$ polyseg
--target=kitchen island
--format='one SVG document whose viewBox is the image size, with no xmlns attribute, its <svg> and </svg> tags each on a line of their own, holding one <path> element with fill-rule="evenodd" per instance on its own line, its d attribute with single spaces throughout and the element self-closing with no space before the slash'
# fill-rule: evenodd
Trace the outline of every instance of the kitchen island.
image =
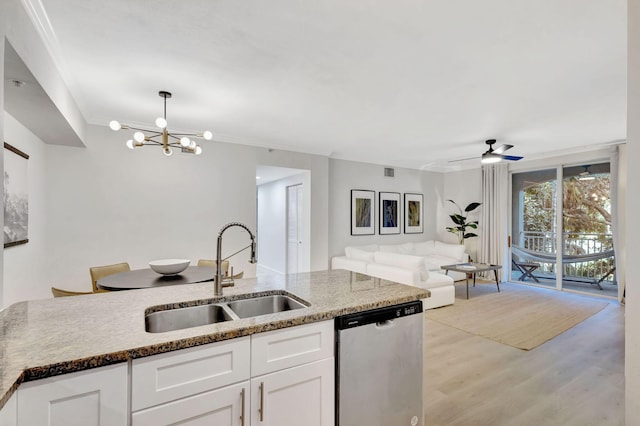
<svg viewBox="0 0 640 426">
<path fill-rule="evenodd" d="M 84 370 L 126 362 L 130 360 L 279 329 L 329 320 L 342 315 L 393 305 L 429 297 L 429 291 L 342 270 L 334 270 L 290 275 L 274 275 L 236 281 L 235 287 L 225 288 L 223 298 L 213 298 L 212 283 L 205 283 L 149 289 L 94 294 L 83 296 L 20 302 L 8 307 L 0 313 L 0 408 L 5 404 L 21 383 Z M 147 311 L 202 303 L 206 300 L 211 302 L 225 301 L 272 293 L 290 294 L 311 304 L 306 308 L 161 333 L 149 333 L 145 331 L 145 315 Z"/>
</svg>

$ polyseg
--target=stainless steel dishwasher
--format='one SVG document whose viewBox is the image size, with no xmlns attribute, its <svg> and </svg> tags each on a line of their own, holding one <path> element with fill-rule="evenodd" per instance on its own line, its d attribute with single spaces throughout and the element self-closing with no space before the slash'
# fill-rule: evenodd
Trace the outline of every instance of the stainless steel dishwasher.
<svg viewBox="0 0 640 426">
<path fill-rule="evenodd" d="M 417 315 L 423 312 L 421 300 L 348 315 L 336 318 L 337 355 L 336 364 L 336 426 L 366 426 L 420 426 L 424 425 L 423 416 L 422 385 L 423 381 L 423 349 L 422 345 L 423 315 Z"/>
</svg>

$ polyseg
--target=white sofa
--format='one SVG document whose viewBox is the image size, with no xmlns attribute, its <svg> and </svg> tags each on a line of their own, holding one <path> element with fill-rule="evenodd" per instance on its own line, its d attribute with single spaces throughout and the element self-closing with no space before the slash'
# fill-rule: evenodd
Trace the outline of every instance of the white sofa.
<svg viewBox="0 0 640 426">
<path fill-rule="evenodd" d="M 430 309 L 442 306 L 453 304 L 455 299 L 454 279 L 465 279 L 465 274 L 450 272 L 450 276 L 444 275 L 439 266 L 443 265 L 466 262 L 468 258 L 462 245 L 444 243 L 431 240 L 424 242 L 399 244 L 395 245 L 382 245 L 350 246 L 345 248 L 345 255 L 332 258 L 331 269 L 344 269 L 423 288 L 430 290 L 432 296 L 424 301 L 424 309 Z"/>
</svg>

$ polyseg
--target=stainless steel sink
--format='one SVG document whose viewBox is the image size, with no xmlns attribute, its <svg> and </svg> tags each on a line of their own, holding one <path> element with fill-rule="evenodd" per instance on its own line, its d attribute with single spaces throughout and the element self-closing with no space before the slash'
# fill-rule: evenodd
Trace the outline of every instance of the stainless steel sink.
<svg viewBox="0 0 640 426">
<path fill-rule="evenodd" d="M 221 302 L 204 304 L 180 308 L 166 309 L 145 314 L 145 328 L 148 333 L 159 333 L 234 320 L 304 308 L 308 306 L 286 295 L 277 294 L 272 295 L 241 299 L 229 302 Z"/>
<path fill-rule="evenodd" d="M 273 295 L 269 296 L 266 296 L 239 300 L 227 303 L 228 307 L 240 318 L 247 318 L 261 315 L 277 313 L 296 309 L 305 308 L 306 306 L 300 302 L 286 295 Z"/>
<path fill-rule="evenodd" d="M 164 310 L 151 313 L 145 316 L 145 323 L 146 331 L 152 333 L 159 333 L 227 321 L 235 319 L 232 315 L 223 305 L 215 304 L 208 304 L 181 308 Z"/>
</svg>

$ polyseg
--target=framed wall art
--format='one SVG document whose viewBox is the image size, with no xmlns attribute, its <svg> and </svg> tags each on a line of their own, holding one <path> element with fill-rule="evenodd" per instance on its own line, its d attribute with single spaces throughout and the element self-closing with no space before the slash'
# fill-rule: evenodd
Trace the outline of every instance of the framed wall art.
<svg viewBox="0 0 640 426">
<path fill-rule="evenodd" d="M 27 154 L 5 142 L 4 161 L 4 248 L 22 244 L 28 243 L 28 178 L 27 161 L 29 157 Z"/>
<path fill-rule="evenodd" d="M 400 214 L 401 194 L 399 193 L 385 192 L 379 192 L 379 235 L 397 234 L 401 234 L 400 221 Z"/>
<path fill-rule="evenodd" d="M 404 234 L 419 233 L 423 233 L 423 195 L 415 193 L 404 193 L 404 213 L 405 217 L 404 226 Z"/>
<path fill-rule="evenodd" d="M 351 190 L 351 235 L 371 235 L 375 234 L 374 220 L 375 206 L 375 192 L 368 190 Z"/>
</svg>

